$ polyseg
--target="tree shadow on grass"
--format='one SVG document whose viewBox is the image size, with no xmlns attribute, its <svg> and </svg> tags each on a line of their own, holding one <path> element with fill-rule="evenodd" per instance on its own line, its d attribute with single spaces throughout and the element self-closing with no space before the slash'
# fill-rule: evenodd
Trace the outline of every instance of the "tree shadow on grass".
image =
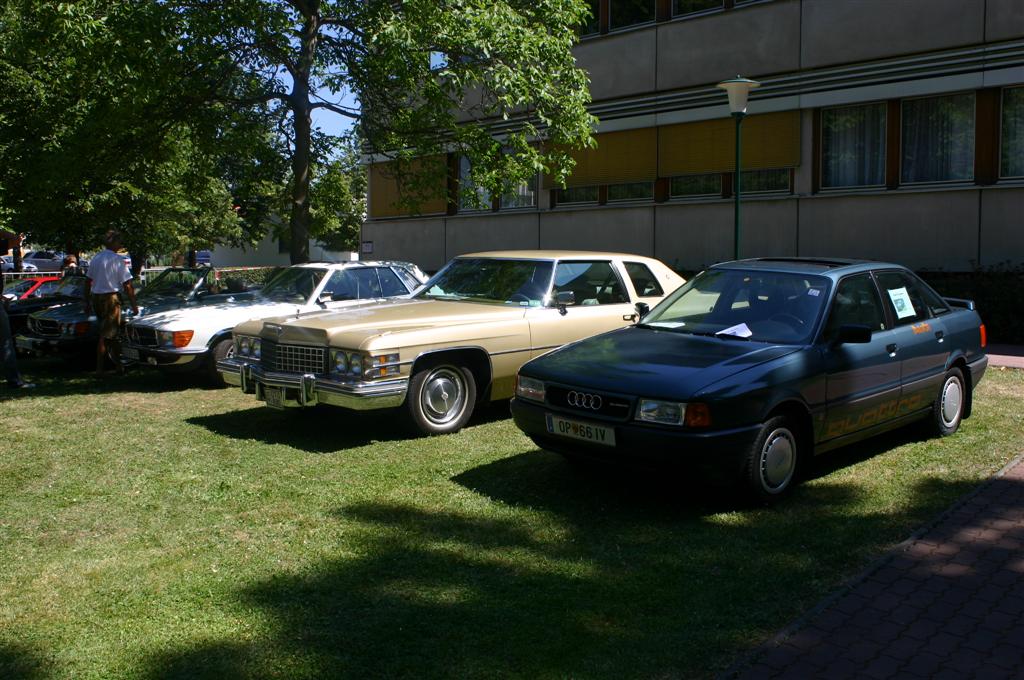
<svg viewBox="0 0 1024 680">
<path fill-rule="evenodd" d="M 858 488 L 838 483 L 803 487 L 779 508 L 729 511 L 715 498 L 691 494 L 692 483 L 580 477 L 567 463 L 545 452 L 531 452 L 478 467 L 456 476 L 454 482 L 496 503 L 461 503 L 455 508 L 422 507 L 398 502 L 361 502 L 338 507 L 336 518 L 347 540 L 337 555 L 241 589 L 237 595 L 240 611 L 255 610 L 272 622 L 265 639 L 239 649 L 230 640 L 151 658 L 151 677 L 163 678 L 205 673 L 202 660 L 226 650 L 221 675 L 332 677 L 708 677 L 725 668 L 736 655 L 759 643 L 880 550 L 903 537 L 970 487 L 930 478 L 909 490 L 906 506 L 894 515 L 860 509 Z"/>
<path fill-rule="evenodd" d="M 15 680 L 33 680 L 51 677 L 51 664 L 36 652 L 25 645 L 4 640 L 0 640 L 0 678 Z"/>
<path fill-rule="evenodd" d="M 188 418 L 185 422 L 203 427 L 216 435 L 243 440 L 254 440 L 273 445 L 285 445 L 311 453 L 333 453 L 378 442 L 400 441 L 422 437 L 408 426 L 404 409 L 364 411 L 352 411 L 336 407 L 322 405 L 311 408 L 291 408 L 284 410 L 274 410 L 261 404 L 255 408 Z M 503 409 L 498 405 L 486 405 L 476 411 L 468 426 L 477 426 L 509 417 L 507 402 Z"/>
<path fill-rule="evenodd" d="M 88 394 L 129 393 L 157 394 L 195 389 L 210 390 L 221 389 L 205 379 L 205 374 L 171 374 L 145 368 L 130 369 L 126 375 L 117 375 L 112 372 L 101 378 L 95 377 L 91 368 L 71 364 L 58 358 L 43 358 L 25 361 L 19 359 L 19 367 L 24 379 L 35 384 L 35 388 L 27 390 L 9 390 L 0 384 L 0 401 L 41 397 L 56 397 Z"/>
</svg>

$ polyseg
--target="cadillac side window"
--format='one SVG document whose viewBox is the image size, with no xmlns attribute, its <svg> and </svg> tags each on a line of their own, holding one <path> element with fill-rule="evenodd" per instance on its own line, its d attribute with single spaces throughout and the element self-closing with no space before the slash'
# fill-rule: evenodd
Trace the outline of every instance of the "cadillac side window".
<svg viewBox="0 0 1024 680">
<path fill-rule="evenodd" d="M 377 271 L 379 277 L 381 294 L 384 297 L 388 297 L 404 295 L 409 292 L 395 273 L 390 268 L 379 268 Z"/>
<path fill-rule="evenodd" d="M 396 266 L 392 268 L 395 273 L 406 285 L 409 291 L 412 291 L 419 287 L 420 283 L 405 267 Z"/>
<path fill-rule="evenodd" d="M 656 278 L 647 266 L 641 263 L 633 262 L 625 262 L 624 266 L 638 296 L 642 297 L 663 296 L 664 292 Z"/>
<path fill-rule="evenodd" d="M 573 292 L 576 305 L 595 305 L 628 303 L 629 299 L 619 278 L 609 262 L 600 261 L 596 262 L 559 262 L 556 268 L 554 286 L 552 293 L 553 298 L 562 292 Z"/>
<path fill-rule="evenodd" d="M 831 311 L 824 335 L 824 340 L 829 341 L 836 337 L 841 326 L 846 325 L 857 325 L 866 326 L 874 332 L 885 329 L 883 308 L 874 284 L 868 273 L 848 277 L 841 280 L 837 288 Z"/>
<path fill-rule="evenodd" d="M 930 317 L 929 310 L 921 293 L 920 289 L 914 281 L 900 272 L 880 272 L 875 275 L 886 304 L 892 312 L 896 327 L 918 322 Z"/>
<path fill-rule="evenodd" d="M 357 289 L 356 299 L 382 298 L 380 282 L 377 276 L 376 268 L 358 268 L 350 271 L 355 281 Z"/>
</svg>

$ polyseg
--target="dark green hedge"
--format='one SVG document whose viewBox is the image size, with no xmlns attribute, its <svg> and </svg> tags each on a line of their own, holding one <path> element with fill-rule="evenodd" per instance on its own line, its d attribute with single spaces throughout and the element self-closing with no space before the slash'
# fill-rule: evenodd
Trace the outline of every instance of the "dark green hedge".
<svg viewBox="0 0 1024 680">
<path fill-rule="evenodd" d="M 986 327 L 989 342 L 1007 344 L 1024 344 L 1024 268 L 984 270 L 970 272 L 917 272 L 921 277 L 943 296 L 969 299 L 974 301 Z"/>
</svg>

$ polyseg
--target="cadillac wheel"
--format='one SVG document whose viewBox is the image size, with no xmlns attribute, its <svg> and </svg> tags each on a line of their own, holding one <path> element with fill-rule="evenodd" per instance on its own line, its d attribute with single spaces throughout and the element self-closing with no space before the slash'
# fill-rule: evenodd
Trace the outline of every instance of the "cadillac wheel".
<svg viewBox="0 0 1024 680">
<path fill-rule="evenodd" d="M 473 411 L 476 400 L 476 387 L 473 375 L 466 367 L 450 364 L 435 364 L 418 369 L 411 378 L 406 404 L 413 426 L 420 432 L 427 434 L 441 434 L 455 432 L 462 428 L 469 419 Z"/>
</svg>

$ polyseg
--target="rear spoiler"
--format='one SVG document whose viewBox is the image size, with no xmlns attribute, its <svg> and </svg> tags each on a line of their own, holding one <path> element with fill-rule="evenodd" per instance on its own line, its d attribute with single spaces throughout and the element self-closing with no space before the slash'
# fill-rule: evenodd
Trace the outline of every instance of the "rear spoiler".
<svg viewBox="0 0 1024 680">
<path fill-rule="evenodd" d="M 976 309 L 975 302 L 972 300 L 948 297 L 944 297 L 943 300 L 951 306 L 965 309 L 973 311 Z"/>
</svg>

